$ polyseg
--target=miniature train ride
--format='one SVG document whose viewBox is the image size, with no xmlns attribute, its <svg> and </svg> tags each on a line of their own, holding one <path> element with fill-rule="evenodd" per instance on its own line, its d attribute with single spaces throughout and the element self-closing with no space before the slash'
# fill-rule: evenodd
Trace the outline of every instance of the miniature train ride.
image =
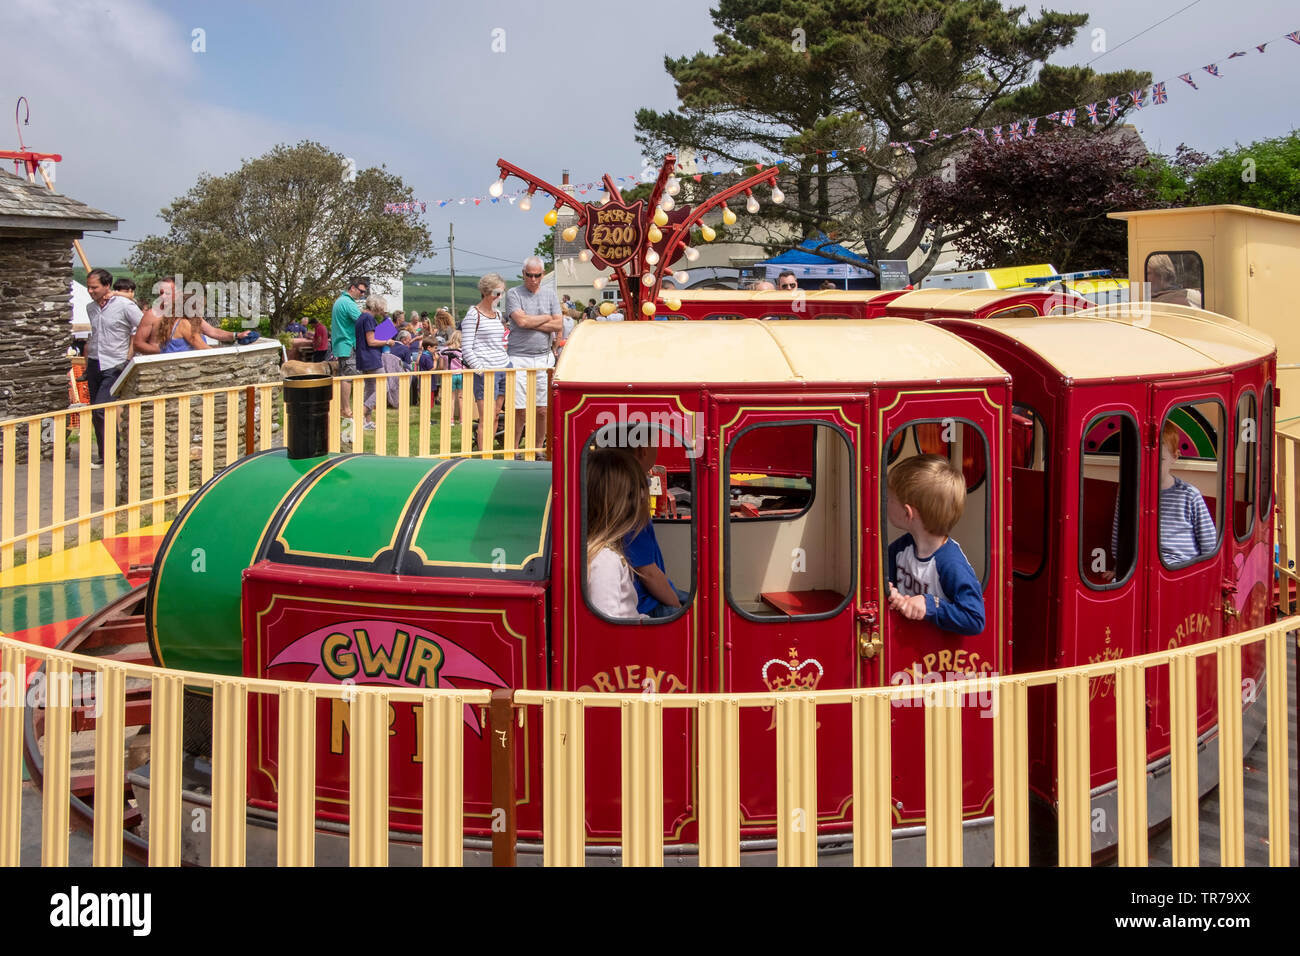
<svg viewBox="0 0 1300 956">
<path fill-rule="evenodd" d="M 1269 335 L 1213 312 L 1151 301 L 1089 308 L 1058 293 L 924 290 L 854 297 L 883 308 L 864 318 L 825 318 L 846 293 L 809 293 L 822 313 L 768 320 L 582 323 L 569 338 L 550 387 L 550 462 L 410 459 L 324 453 L 322 434 L 239 460 L 199 489 L 176 519 L 156 557 L 146 599 L 129 609 L 158 665 L 218 674 L 404 686 L 707 693 L 852 688 L 1024 672 L 1134 656 L 1249 630 L 1272 620 L 1273 490 L 1277 349 Z M 966 509 L 954 532 L 981 583 L 986 625 L 978 635 L 954 635 L 886 608 L 886 548 L 901 533 L 885 515 L 886 478 L 897 463 L 920 453 L 945 455 L 967 479 Z M 670 579 L 689 595 L 680 611 L 662 619 L 610 619 L 593 608 L 586 591 L 586 463 L 601 446 L 627 444 L 633 431 L 659 448 L 654 526 Z M 852 791 L 848 709 L 819 709 L 817 827 L 824 857 L 851 860 Z M 616 859 L 621 828 L 617 712 L 590 710 L 587 717 L 586 836 L 591 858 Z M 770 853 L 776 826 L 775 715 L 755 709 L 741 714 L 741 845 Z M 697 839 L 695 725 L 685 710 L 664 712 L 664 836 L 669 859 L 689 862 Z M 899 708 L 891 723 L 895 861 L 924 859 L 923 711 Z M 1170 564 L 1161 555 L 1159 444 L 1168 425 L 1177 431 L 1176 477 L 1199 492 L 1215 525 L 1213 550 Z M 962 712 L 965 860 L 992 861 L 992 722 L 973 707 Z M 318 701 L 317 812 L 322 839 L 347 833 L 349 717 L 345 703 Z M 395 843 L 418 838 L 422 748 L 412 705 L 391 709 L 390 827 Z M 485 860 L 492 807 L 488 743 L 480 713 L 464 712 L 466 860 Z M 274 826 L 277 772 L 275 701 L 250 702 L 247 789 L 251 820 Z M 1152 827 L 1169 817 L 1169 693 L 1165 674 L 1149 673 L 1147 701 L 1148 808 Z M 1089 778 L 1095 810 L 1116 803 L 1115 701 L 1107 681 L 1093 681 Z M 541 734 L 523 725 L 514 776 L 520 852 L 541 855 Z M 1056 800 L 1057 739 L 1052 698 L 1030 691 L 1030 793 L 1049 820 Z M 1214 784 L 1218 700 L 1212 659 L 1198 662 L 1197 724 L 1202 793 Z M 769 315 L 771 294 L 681 297 L 725 310 L 743 301 Z M 1259 734 L 1263 711 L 1256 694 L 1243 702 L 1246 749 Z M 1115 845 L 1114 812 L 1091 834 L 1095 853 Z M 1261 684 L 1262 653 L 1245 650 L 1242 677 Z M 203 804 L 205 768 L 198 759 L 186 798 Z M 901 311 L 906 297 L 930 310 L 920 318 Z M 147 806 L 147 772 L 131 777 Z"/>
</svg>

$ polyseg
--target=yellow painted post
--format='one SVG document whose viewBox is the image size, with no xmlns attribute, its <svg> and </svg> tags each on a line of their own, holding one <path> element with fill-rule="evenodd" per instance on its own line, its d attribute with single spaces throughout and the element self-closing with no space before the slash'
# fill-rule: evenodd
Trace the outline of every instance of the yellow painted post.
<svg viewBox="0 0 1300 956">
<path fill-rule="evenodd" d="M 240 430 L 243 420 L 240 408 L 241 389 L 230 389 L 225 392 L 226 398 L 226 444 L 224 465 L 228 466 L 233 463 L 239 458 L 241 453 Z"/>
<path fill-rule="evenodd" d="M 352 423 L 352 430 L 353 438 L 350 451 L 357 452 L 365 452 L 364 409 L 364 377 L 354 377 L 349 380 L 352 391 L 351 397 Z"/>
<path fill-rule="evenodd" d="M 191 456 L 191 399 L 187 397 L 177 399 L 177 436 L 176 440 L 177 456 L 176 490 L 177 494 L 176 503 L 177 510 L 184 506 L 189 496 L 189 491 Z"/>
<path fill-rule="evenodd" d="M 1148 832 L 1146 732 L 1146 667 L 1139 663 L 1122 663 L 1117 665 L 1115 684 L 1117 764 L 1117 806 L 1119 817 L 1116 826 L 1119 866 L 1146 867 L 1148 863 Z"/>
<path fill-rule="evenodd" d="M 41 866 L 68 866 L 70 801 L 71 705 L 70 692 L 71 665 L 67 659 L 51 658 L 45 664 L 46 673 L 44 778 L 42 790 L 42 843 Z"/>
<path fill-rule="evenodd" d="M 1291 842 L 1289 824 L 1288 709 L 1288 690 L 1285 636 L 1284 630 L 1278 627 L 1265 637 L 1266 678 L 1267 698 L 1266 722 L 1269 802 L 1269 852 L 1270 866 L 1288 867 Z"/>
<path fill-rule="evenodd" d="M 427 457 L 430 452 L 431 422 L 431 408 L 432 378 L 435 373 L 427 372 L 419 374 L 418 424 L 418 456 Z"/>
<path fill-rule="evenodd" d="M 853 828 L 854 866 L 892 866 L 892 836 L 890 710 L 890 699 L 882 695 L 862 694 L 852 701 L 853 798 L 854 812 Z"/>
<path fill-rule="evenodd" d="M 102 467 L 99 473 L 101 486 L 103 518 L 101 528 L 105 537 L 117 532 L 117 451 L 118 447 L 117 434 L 119 407 L 113 403 L 104 407 L 104 437 L 105 441 L 102 457 Z"/>
<path fill-rule="evenodd" d="M 78 487 L 78 507 L 77 542 L 79 546 L 90 543 L 91 521 L 86 516 L 91 513 L 91 450 L 94 441 L 90 410 L 87 409 L 78 414 L 78 447 L 77 451 Z"/>
<path fill-rule="evenodd" d="M 315 733 L 316 695 L 313 687 L 285 687 L 279 693 L 279 812 L 277 832 L 277 858 L 279 866 L 312 866 L 314 862 L 315 760 Z"/>
<path fill-rule="evenodd" d="M 41 449 L 40 418 L 28 422 L 27 502 L 24 518 L 25 537 L 24 542 L 25 562 L 30 563 L 37 560 L 39 552 L 39 535 L 33 533 L 41 526 L 40 517 L 40 509 L 43 497 L 41 483 Z"/>
<path fill-rule="evenodd" d="M 52 553 L 59 553 L 64 549 L 66 529 L 60 528 L 65 516 L 67 491 L 66 484 L 66 440 L 68 417 L 66 413 L 54 414 L 51 504 L 51 526 L 56 529 L 52 534 L 51 547 Z"/>
<path fill-rule="evenodd" d="M 273 406 L 274 390 L 273 386 L 262 385 L 258 387 L 259 429 L 258 450 L 264 450 L 271 447 L 272 443 Z"/>
<path fill-rule="evenodd" d="M 165 506 L 162 499 L 166 492 L 166 462 L 167 440 L 166 399 L 160 398 L 152 401 L 152 487 L 151 498 L 155 500 L 152 508 L 151 523 L 155 526 L 160 525 L 165 519 Z"/>
<path fill-rule="evenodd" d="M 623 865 L 661 867 L 663 863 L 663 705 L 652 693 L 635 700 L 624 700 L 621 705 L 622 774 L 621 779 Z"/>
<path fill-rule="evenodd" d="M 518 371 L 513 368 L 506 373 L 505 392 L 507 397 L 504 421 L 505 428 L 503 441 L 504 457 L 512 460 L 516 458 L 517 443 L 518 439 L 516 419 L 514 413 L 514 398 Z"/>
<path fill-rule="evenodd" d="M 9 697 L 0 701 L 0 867 L 17 867 L 20 863 L 23 756 L 22 751 L 25 695 L 21 689 L 25 687 L 26 675 L 26 656 L 20 645 L 0 644 L 0 687 L 10 688 Z"/>
<path fill-rule="evenodd" d="M 127 407 L 127 463 L 128 469 L 127 500 L 125 504 L 129 506 L 127 512 L 127 531 L 136 531 L 140 525 L 140 512 L 139 503 L 142 499 L 141 482 L 142 438 L 141 405 L 140 401 L 133 401 Z"/>
<path fill-rule="evenodd" d="M 1090 744 L 1089 709 L 1090 691 L 1088 678 L 1071 672 L 1057 678 L 1058 822 L 1059 866 L 1087 866 L 1091 865 Z"/>
<path fill-rule="evenodd" d="M 1277 544 L 1279 551 L 1279 566 L 1284 569 L 1290 569 L 1292 515 L 1288 503 L 1288 496 L 1284 493 L 1279 495 L 1276 504 L 1276 526 Z M 1290 457 L 1297 444 L 1279 433 L 1276 445 L 1276 456 L 1277 488 L 1282 491 L 1288 487 L 1287 479 Z M 1283 575 L 1279 580 L 1279 607 L 1284 616 L 1294 613 L 1295 606 L 1291 598 L 1292 583 Z"/>
<path fill-rule="evenodd" d="M 451 431 L 454 405 L 453 398 L 452 378 L 454 373 L 444 371 L 437 373 L 440 377 L 439 414 L 439 437 L 436 455 L 448 455 L 451 450 Z"/>
<path fill-rule="evenodd" d="M 16 495 L 11 493 L 0 496 L 0 541 L 6 542 L 0 548 L 0 570 L 10 570 L 14 565 L 14 552 L 13 539 L 15 535 L 16 520 Z M 0 454 L 0 485 L 7 490 L 16 488 L 16 426 L 6 425 L 0 428 L 0 440 L 3 444 Z M 88 463 L 84 470 L 88 474 Z"/>
<path fill-rule="evenodd" d="M 426 698 L 421 715 L 424 745 L 423 782 L 422 853 L 424 866 L 463 866 L 463 714 L 465 703 L 461 694 Z"/>
<path fill-rule="evenodd" d="M 927 866 L 961 866 L 963 859 L 962 809 L 961 709 L 959 697 L 951 691 L 951 685 L 941 685 L 924 693 L 926 792 L 926 848 Z"/>
<path fill-rule="evenodd" d="M 398 375 L 399 385 L 398 420 L 398 444 L 397 455 L 404 458 L 410 457 L 410 387 L 412 379 L 410 374 Z"/>
<path fill-rule="evenodd" d="M 175 867 L 181 864 L 180 844 L 182 800 L 181 767 L 183 732 L 182 708 L 183 692 L 183 679 L 177 675 L 155 673 L 152 679 L 150 738 L 150 808 L 148 862 L 151 867 Z"/>
<path fill-rule="evenodd" d="M 1029 818 L 1027 681 L 1019 678 L 1001 678 L 992 683 L 995 704 L 994 729 L 994 819 L 995 866 L 1029 866 Z"/>
<path fill-rule="evenodd" d="M 243 867 L 246 862 L 246 811 L 247 688 L 241 681 L 230 679 L 216 679 L 213 689 L 212 811 L 211 834 L 211 861 L 213 866 Z"/>
<path fill-rule="evenodd" d="M 331 402 L 329 412 L 328 437 L 328 451 L 337 454 L 341 449 L 341 391 L 342 385 L 341 380 L 334 378 L 331 385 Z M 282 422 L 286 421 L 282 417 Z"/>
<path fill-rule="evenodd" d="M 124 773 L 125 670 L 119 665 L 106 663 L 98 673 L 95 704 L 98 711 L 95 730 L 95 788 L 92 861 L 94 866 L 117 867 L 122 865 L 124 790 Z"/>
<path fill-rule="evenodd" d="M 700 866 L 740 866 L 739 781 L 739 701 L 735 698 L 722 699 L 712 698 L 699 703 L 698 758 L 700 815 L 699 826 Z"/>
<path fill-rule="evenodd" d="M 352 866 L 388 866 L 388 778 L 389 766 L 387 694 L 382 691 L 367 690 L 353 692 L 350 761 L 349 861 Z"/>
<path fill-rule="evenodd" d="M 208 392 L 202 395 L 201 432 L 201 461 L 200 484 L 206 483 L 214 473 L 215 444 L 214 435 L 215 411 L 215 393 Z"/>
<path fill-rule="evenodd" d="M 776 700 L 777 728 L 777 846 L 778 866 L 817 866 L 817 860 L 816 713 L 816 699 L 810 694 L 785 694 Z"/>
<path fill-rule="evenodd" d="M 463 377 L 460 447 L 461 454 L 469 454 L 472 449 L 472 443 L 474 423 L 473 381 L 474 374 L 466 370 Z M 484 394 L 491 395 L 491 391 Z"/>
<path fill-rule="evenodd" d="M 1219 751 L 1220 856 L 1220 866 L 1244 866 L 1244 807 L 1242 709 L 1241 648 L 1234 645 L 1221 645 L 1217 651 Z"/>
<path fill-rule="evenodd" d="M 389 376 L 385 374 L 381 376 L 369 376 L 374 383 L 375 391 L 375 406 L 372 412 L 372 419 L 375 424 L 375 439 L 373 452 L 378 455 L 388 455 L 386 438 L 387 428 L 387 384 Z"/>
<path fill-rule="evenodd" d="M 1190 655 L 1182 654 L 1172 658 L 1169 665 L 1169 687 L 1170 693 L 1169 716 L 1171 731 L 1171 840 L 1174 866 L 1199 866 L 1198 830 L 1199 822 L 1198 804 L 1195 661 Z"/>
<path fill-rule="evenodd" d="M 536 402 L 535 389 L 538 369 L 530 368 L 525 371 L 525 382 L 526 398 L 524 432 L 525 451 L 524 458 L 529 461 L 536 460 L 536 452 L 539 442 L 536 426 Z M 507 415 L 511 415 L 514 402 L 513 396 L 508 396 L 507 405 Z"/>
<path fill-rule="evenodd" d="M 484 393 L 483 412 L 478 423 L 479 435 L 479 447 L 482 458 L 486 459 L 491 458 L 491 451 L 494 447 L 495 435 L 495 385 L 498 372 L 489 370 L 484 373 Z M 512 413 L 510 400 L 505 403 L 505 413 L 507 417 Z"/>
<path fill-rule="evenodd" d="M 544 747 L 543 765 L 544 809 L 543 834 L 543 858 L 545 866 L 583 866 L 585 862 L 585 777 L 584 754 L 585 726 L 583 701 L 579 698 L 546 697 L 543 705 Z M 485 396 L 493 394 L 485 389 Z"/>
</svg>

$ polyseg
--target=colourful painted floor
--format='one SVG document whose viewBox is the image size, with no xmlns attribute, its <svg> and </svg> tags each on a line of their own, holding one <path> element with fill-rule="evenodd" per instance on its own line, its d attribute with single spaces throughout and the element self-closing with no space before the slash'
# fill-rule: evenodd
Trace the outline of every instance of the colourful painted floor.
<svg viewBox="0 0 1300 956">
<path fill-rule="evenodd" d="M 132 566 L 150 565 L 167 530 L 165 523 L 79 546 L 0 573 L 0 631 L 4 636 L 47 647 L 54 647 L 78 624 L 95 611 L 148 579 L 148 573 L 131 572 Z"/>
</svg>

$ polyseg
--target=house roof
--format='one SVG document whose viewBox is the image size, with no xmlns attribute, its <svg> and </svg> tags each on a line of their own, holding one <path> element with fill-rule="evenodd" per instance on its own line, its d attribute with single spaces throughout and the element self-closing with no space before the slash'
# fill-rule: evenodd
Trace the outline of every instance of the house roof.
<svg viewBox="0 0 1300 956">
<path fill-rule="evenodd" d="M 119 218 L 102 211 L 6 171 L 0 169 L 0 229 L 44 230 L 70 232 L 83 232 L 91 230 L 114 231 L 119 223 Z"/>
</svg>

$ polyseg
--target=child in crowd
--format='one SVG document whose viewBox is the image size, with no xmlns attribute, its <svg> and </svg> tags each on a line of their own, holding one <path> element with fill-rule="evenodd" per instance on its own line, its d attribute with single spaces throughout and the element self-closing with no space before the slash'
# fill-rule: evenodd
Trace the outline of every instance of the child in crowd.
<svg viewBox="0 0 1300 956">
<path fill-rule="evenodd" d="M 623 449 L 596 449 L 590 453 L 587 466 L 587 594 L 591 607 L 607 617 L 617 619 L 635 619 L 639 617 L 632 571 L 624 554 L 624 540 L 633 536 L 649 522 L 649 498 L 644 473 L 634 457 Z"/>
<path fill-rule="evenodd" d="M 979 581 L 958 543 L 947 535 L 963 514 L 967 488 L 962 473 L 945 458 L 935 455 L 918 455 L 896 464 L 889 473 L 887 506 L 889 522 L 906 532 L 889 546 L 889 606 L 910 620 L 929 620 L 942 629 L 964 634 L 978 634 L 984 629 L 985 611 Z"/>
<path fill-rule="evenodd" d="M 1172 470 L 1179 457 L 1180 432 L 1176 425 L 1166 420 L 1161 432 L 1160 490 L 1159 495 L 1159 543 L 1162 560 L 1167 565 L 1185 564 L 1214 551 L 1218 535 L 1202 494 L 1194 487 L 1173 475 Z"/>
<path fill-rule="evenodd" d="M 312 317 L 309 322 L 312 341 L 312 362 L 323 362 L 327 360 L 330 353 L 329 344 L 330 340 L 329 331 L 319 319 Z"/>
<path fill-rule="evenodd" d="M 455 425 L 460 421 L 462 402 L 462 380 L 463 376 L 458 370 L 463 368 L 460 331 L 453 328 L 448 336 L 445 346 L 439 349 L 439 355 L 442 361 L 442 368 L 458 372 L 451 376 L 452 399 L 451 406 L 451 424 Z"/>
</svg>

